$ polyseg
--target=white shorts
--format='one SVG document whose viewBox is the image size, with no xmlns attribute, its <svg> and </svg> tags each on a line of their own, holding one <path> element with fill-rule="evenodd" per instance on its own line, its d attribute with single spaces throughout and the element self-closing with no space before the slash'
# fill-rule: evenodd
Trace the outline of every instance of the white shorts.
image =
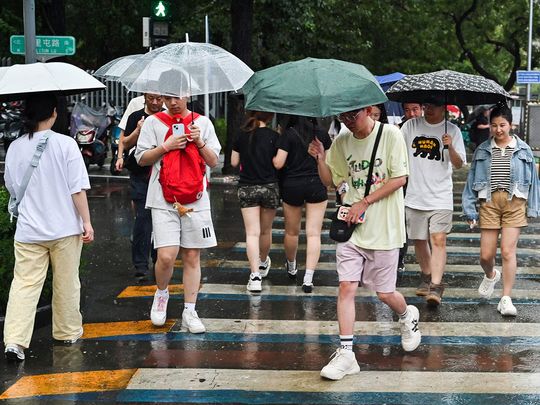
<svg viewBox="0 0 540 405">
<path fill-rule="evenodd" d="M 211 211 L 207 210 L 197 211 L 189 213 L 190 217 L 186 215 L 182 217 L 175 211 L 165 210 L 151 208 L 153 231 L 153 240 L 154 248 L 158 248 L 168 246 L 179 246 L 183 248 L 207 248 L 216 246 L 217 244 L 211 216 Z"/>
</svg>

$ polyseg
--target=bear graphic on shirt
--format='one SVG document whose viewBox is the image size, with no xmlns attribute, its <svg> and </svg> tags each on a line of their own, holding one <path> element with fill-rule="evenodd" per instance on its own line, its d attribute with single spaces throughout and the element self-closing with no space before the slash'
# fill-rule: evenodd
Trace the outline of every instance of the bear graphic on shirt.
<svg viewBox="0 0 540 405">
<path fill-rule="evenodd" d="M 417 150 L 413 154 L 414 157 L 420 156 L 420 157 L 429 159 L 430 160 L 441 160 L 441 151 L 440 153 L 441 144 L 439 138 L 429 137 L 421 135 L 414 138 L 412 144 L 412 148 Z"/>
</svg>

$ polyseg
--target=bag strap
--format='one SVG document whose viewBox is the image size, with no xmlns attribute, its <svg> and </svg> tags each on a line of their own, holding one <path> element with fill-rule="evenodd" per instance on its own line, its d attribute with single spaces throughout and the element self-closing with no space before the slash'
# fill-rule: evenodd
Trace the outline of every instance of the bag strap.
<svg viewBox="0 0 540 405">
<path fill-rule="evenodd" d="M 20 190 L 20 195 L 16 202 L 17 207 L 22 200 L 34 170 L 38 165 L 41 157 L 47 145 L 47 143 L 51 133 L 51 131 L 47 131 L 42 137 L 38 143 L 34 154 L 22 180 Z"/>
<path fill-rule="evenodd" d="M 382 133 L 384 125 L 383 123 L 379 123 L 379 127 L 376 138 L 374 146 L 372 152 L 367 178 L 365 190 L 364 198 L 369 195 L 369 193 L 372 181 L 372 176 L 374 165 L 376 155 L 378 147 Z"/>
</svg>

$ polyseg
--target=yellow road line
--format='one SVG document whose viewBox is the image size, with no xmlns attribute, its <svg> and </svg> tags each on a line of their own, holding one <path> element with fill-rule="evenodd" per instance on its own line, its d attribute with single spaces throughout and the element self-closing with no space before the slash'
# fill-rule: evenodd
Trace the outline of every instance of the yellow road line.
<svg viewBox="0 0 540 405">
<path fill-rule="evenodd" d="M 0 400 L 47 395 L 57 395 L 77 393 L 97 392 L 117 390 L 125 389 L 137 369 L 125 369 L 121 370 L 107 370 L 36 375 L 23 377 L 10 387 L 0 396 Z"/>
<path fill-rule="evenodd" d="M 166 333 L 170 331 L 177 320 L 169 319 L 163 326 L 157 327 L 152 324 L 150 320 L 100 323 L 92 323 L 84 324 L 84 333 L 82 337 L 84 339 L 88 339 L 111 336 L 143 334 L 150 333 Z"/>
<path fill-rule="evenodd" d="M 147 286 L 129 286 L 124 289 L 118 296 L 118 298 L 127 298 L 147 296 L 153 296 L 156 291 L 156 285 L 151 285 Z M 172 284 L 168 286 L 170 294 L 179 294 L 183 293 L 183 284 Z"/>
</svg>

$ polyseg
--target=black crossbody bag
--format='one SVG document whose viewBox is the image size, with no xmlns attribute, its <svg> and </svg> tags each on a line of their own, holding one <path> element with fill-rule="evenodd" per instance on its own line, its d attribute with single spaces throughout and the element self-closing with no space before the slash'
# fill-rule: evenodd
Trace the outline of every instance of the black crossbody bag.
<svg viewBox="0 0 540 405">
<path fill-rule="evenodd" d="M 350 227 L 344 219 L 346 215 L 346 211 L 343 210 L 342 207 L 351 207 L 348 205 L 344 205 L 337 208 L 335 212 L 332 215 L 331 219 L 330 234 L 329 233 L 330 238 L 337 242 L 347 242 L 352 235 L 356 227 L 362 224 L 350 225 Z M 380 123 L 372 153 L 366 183 L 364 198 L 369 195 L 372 179 L 374 164 L 378 147 L 382 133 L 384 124 Z M 342 199 L 338 194 L 337 198 Z"/>
</svg>

